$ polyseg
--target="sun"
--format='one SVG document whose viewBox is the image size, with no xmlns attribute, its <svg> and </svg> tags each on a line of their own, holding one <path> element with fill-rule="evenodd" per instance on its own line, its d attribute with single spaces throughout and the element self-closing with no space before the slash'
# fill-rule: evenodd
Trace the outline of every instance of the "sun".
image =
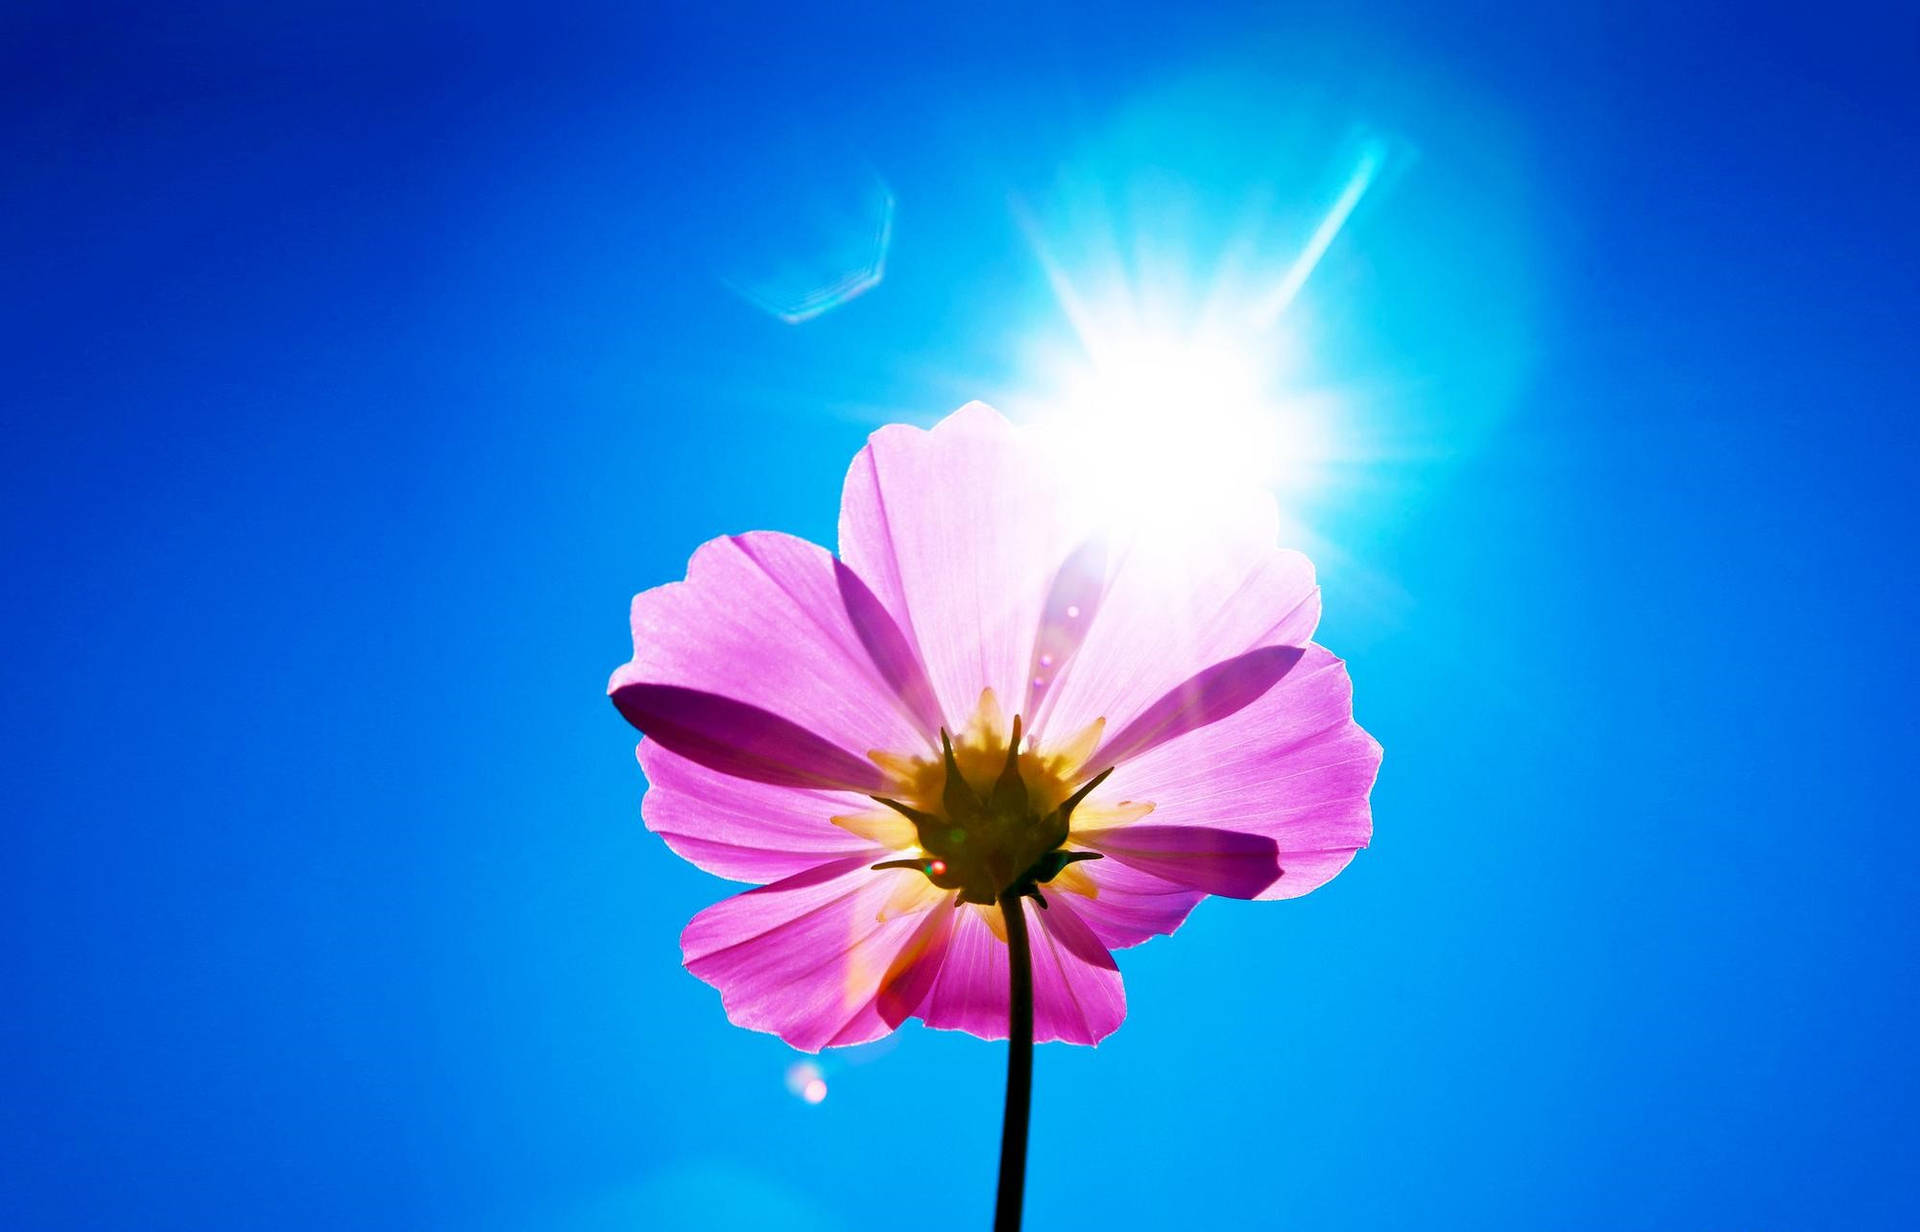
<svg viewBox="0 0 1920 1232">
<path fill-rule="evenodd" d="M 1130 328 L 1107 332 L 1076 361 L 1059 364 L 1048 383 L 1054 391 L 1035 401 L 1033 424 L 1050 439 L 1086 520 L 1104 526 L 1176 533 L 1208 520 L 1223 503 L 1240 500 L 1250 488 L 1279 490 L 1294 498 L 1304 495 L 1327 448 L 1325 418 L 1304 399 L 1288 399 L 1280 376 L 1281 348 L 1270 336 L 1235 337 L 1215 332 L 1182 333 Z"/>
<path fill-rule="evenodd" d="M 1129 261 L 1117 248 L 1084 268 L 1069 269 L 1028 221 L 1028 235 L 1071 338 L 1068 345 L 1038 352 L 1016 404 L 1021 417 L 1051 438 L 1089 522 L 1176 534 L 1195 529 L 1252 490 L 1266 490 L 1296 511 L 1310 503 L 1343 455 L 1338 401 L 1299 387 L 1296 298 L 1380 172 L 1385 146 L 1365 142 L 1344 187 L 1296 254 L 1283 265 L 1236 248 L 1207 273 L 1173 234 L 1136 238 Z"/>
</svg>

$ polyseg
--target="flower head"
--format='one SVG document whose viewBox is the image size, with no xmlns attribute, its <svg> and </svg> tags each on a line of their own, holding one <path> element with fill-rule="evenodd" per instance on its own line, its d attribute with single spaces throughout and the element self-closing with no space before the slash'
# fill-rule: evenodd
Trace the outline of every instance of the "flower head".
<svg viewBox="0 0 1920 1232">
<path fill-rule="evenodd" d="M 927 432 L 897 425 L 876 431 L 849 471 L 841 508 L 840 557 L 793 537 L 762 532 L 713 540 L 694 553 L 686 580 L 639 594 L 633 604 L 634 659 L 614 673 L 609 693 L 622 714 L 643 732 L 644 819 L 679 854 L 714 874 L 760 885 L 697 914 L 681 937 L 688 970 L 719 989 L 730 1019 L 808 1050 L 874 1040 L 909 1019 L 1004 1039 L 1009 1005 L 1005 897 L 1032 897 L 1035 1037 L 1093 1044 L 1120 1025 L 1126 1002 L 1112 951 L 1176 929 L 1202 897 L 1293 898 L 1327 882 L 1367 843 L 1379 746 L 1351 720 L 1351 689 L 1342 662 L 1310 640 L 1320 609 L 1311 564 L 1278 547 L 1271 500 L 1223 507 L 1209 532 L 1175 541 L 1138 527 L 1117 538 L 1077 524 L 1061 478 L 1035 443 L 985 405 L 969 404 Z"/>
</svg>

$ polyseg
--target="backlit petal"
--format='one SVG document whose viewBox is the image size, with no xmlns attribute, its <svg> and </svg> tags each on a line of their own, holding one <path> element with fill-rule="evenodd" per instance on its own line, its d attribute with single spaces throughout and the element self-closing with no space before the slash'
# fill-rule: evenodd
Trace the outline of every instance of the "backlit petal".
<svg viewBox="0 0 1920 1232">
<path fill-rule="evenodd" d="M 892 1030 L 900 1020 L 889 1021 L 881 1006 L 890 984 L 913 979 L 913 947 L 925 945 L 929 912 L 883 917 L 882 907 L 907 872 L 873 873 L 862 858 L 837 861 L 720 902 L 696 915 L 681 936 L 687 970 L 719 990 L 729 1018 L 738 1026 L 773 1033 L 801 1051 L 870 1041 Z"/>
<path fill-rule="evenodd" d="M 1056 679 L 1031 722 L 1048 739 L 1075 731 L 1103 716 L 1109 733 L 1120 731 L 1171 690 L 1211 666 L 1261 646 L 1305 645 L 1320 615 L 1313 565 L 1301 553 L 1277 548 L 1278 517 L 1270 494 L 1252 491 L 1239 503 L 1224 504 L 1206 527 L 1142 531 L 1116 550 L 1110 581 L 1080 645 L 1056 671 Z"/>
<path fill-rule="evenodd" d="M 931 747 L 932 732 L 919 719 L 928 706 L 923 674 L 877 600 L 823 549 L 790 536 L 758 533 L 713 540 L 694 553 L 686 580 L 641 593 L 633 601 L 634 658 L 615 673 L 609 689 L 618 708 L 641 730 L 684 756 L 724 772 L 791 786 L 842 786 L 861 791 L 878 790 L 886 781 L 865 755 L 873 747 L 899 751 Z"/>
<path fill-rule="evenodd" d="M 1260 698 L 1300 662 L 1305 650 L 1294 646 L 1276 646 L 1253 650 L 1207 668 L 1177 685 L 1136 715 L 1126 726 L 1113 734 L 1094 754 L 1089 763 L 1103 767 L 1124 762 L 1184 733 L 1227 718 Z"/>
<path fill-rule="evenodd" d="M 1257 895 L 1263 899 L 1295 897 L 1317 887 L 1338 873 L 1371 836 L 1369 794 L 1380 764 L 1380 746 L 1351 719 L 1351 686 L 1343 663 L 1322 647 L 1311 644 L 1300 664 L 1256 701 L 1221 721 L 1193 730 L 1120 765 L 1101 790 L 1115 798 L 1151 800 L 1156 807 L 1141 824 L 1157 828 L 1187 826 L 1272 838 L 1283 874 Z M 1171 877 L 1172 866 L 1156 865 L 1150 871 Z"/>
<path fill-rule="evenodd" d="M 1278 857 L 1278 843 L 1271 836 L 1236 832 L 1195 825 L 1138 824 L 1100 832 L 1075 832 L 1074 840 L 1114 861 L 1205 893 L 1243 899 L 1256 898 L 1280 879 L 1282 870 Z"/>
<path fill-rule="evenodd" d="M 776 786 L 806 788 L 841 788 L 871 792 L 889 783 L 870 759 L 861 759 L 792 722 L 755 706 L 696 689 L 626 680 L 617 674 L 610 695 L 622 715 L 653 742 L 718 772 Z"/>
<path fill-rule="evenodd" d="M 1124 1019 L 1126 1010 L 1124 988 L 1114 958 L 1078 913 L 1077 900 L 1054 896 L 1045 910 L 1031 904 L 1026 905 L 1033 945 L 1033 970 L 1036 1041 L 1059 1040 L 1071 1043 L 1093 1044 L 1115 1031 Z"/>
<path fill-rule="evenodd" d="M 870 863 L 886 858 L 892 849 L 868 836 L 832 823 L 836 814 L 857 814 L 873 806 L 867 798 L 850 793 L 769 785 L 722 773 L 687 759 L 650 738 L 639 745 L 639 760 L 650 784 L 640 803 L 644 820 L 678 854 L 714 875 L 765 884 L 841 859 L 863 858 Z"/>
<path fill-rule="evenodd" d="M 1125 1015 L 1125 996 L 1117 966 L 1094 931 L 1076 913 L 1080 899 L 1069 904 L 1065 895 L 1050 895 L 1048 909 L 1026 905 L 1032 955 L 1035 1003 L 1035 1040 L 1093 1044 L 1118 1028 Z M 963 908 L 956 912 L 941 968 L 917 1014 L 931 1027 L 961 1030 L 992 1041 L 1008 1037 L 1008 948 L 978 910 Z"/>
<path fill-rule="evenodd" d="M 923 921 L 892 963 L 876 1001 L 876 1010 L 884 1021 L 896 1027 L 914 1014 L 924 1002 L 944 964 L 960 908 L 956 897 L 948 893 L 923 917 Z"/>
<path fill-rule="evenodd" d="M 960 409 L 929 431 L 893 424 L 874 433 L 851 467 L 845 486 L 840 521 L 840 555 L 867 583 L 918 649 L 949 727 L 957 730 L 974 711 L 983 689 L 990 689 L 1009 706 L 1024 698 L 1042 615 L 1055 575 L 1073 547 L 1064 524 L 1063 492 L 1055 472 L 997 411 L 976 402 Z"/>
<path fill-rule="evenodd" d="M 1073 895 L 1066 902 L 1109 949 L 1128 948 L 1156 936 L 1172 934 L 1206 895 L 1204 891 L 1180 885 L 1110 858 L 1073 865 L 1070 871 L 1080 874 L 1095 886 L 1093 896 Z M 1049 902 L 1059 903 L 1061 895 L 1049 891 Z"/>
</svg>

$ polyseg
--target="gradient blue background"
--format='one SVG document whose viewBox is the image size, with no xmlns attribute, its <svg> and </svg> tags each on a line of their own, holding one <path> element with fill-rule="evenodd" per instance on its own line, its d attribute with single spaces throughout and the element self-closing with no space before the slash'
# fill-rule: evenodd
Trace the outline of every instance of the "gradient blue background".
<svg viewBox="0 0 1920 1232">
<path fill-rule="evenodd" d="M 1356 125 L 1410 157 L 1367 198 L 1300 297 L 1301 383 L 1324 393 L 1353 454 L 1296 509 L 1323 539 L 1324 641 L 1351 660 L 1360 718 L 1387 746 L 1374 846 L 1327 889 L 1289 905 L 1205 904 L 1179 935 L 1121 955 L 1133 1011 L 1099 1050 L 1041 1049 L 1030 1210 L 1033 1227 L 1889 1228 L 1916 1225 L 1914 671 L 1917 22 L 1910 7 L 1707 14 L 1704 6 L 1436 6 L 971 8 L 966 14 L 446 7 L 204 5 L 164 13 L 30 5 L 1 18 L 0 308 L 4 323 L 5 813 L 0 1222 L 16 1228 L 983 1228 L 996 1141 L 1002 1048 L 910 1027 L 885 1045 L 827 1058 L 823 1105 L 787 1094 L 783 1045 L 726 1025 L 715 994 L 678 968 L 679 926 L 728 887 L 680 863 L 640 827 L 633 737 L 603 698 L 632 591 L 679 577 L 691 548 L 714 533 L 772 527 L 831 543 L 842 471 L 872 425 L 1023 392 L 1029 343 L 1063 328 L 1019 213 L 1072 247 L 1078 201 L 1204 282 L 1250 215 L 1283 265 L 1339 185 Z M 870 163 L 898 202 L 885 283 L 807 325 L 786 326 L 725 289 L 720 274 L 814 242 L 792 214 L 830 161 L 792 170 L 796 131 Z"/>
</svg>

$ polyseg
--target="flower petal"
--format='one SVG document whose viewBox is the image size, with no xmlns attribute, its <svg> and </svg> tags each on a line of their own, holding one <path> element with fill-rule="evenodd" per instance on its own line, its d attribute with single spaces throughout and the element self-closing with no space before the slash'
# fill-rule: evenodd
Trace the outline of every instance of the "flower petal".
<svg viewBox="0 0 1920 1232">
<path fill-rule="evenodd" d="M 1033 946 L 1033 969 L 1036 1041 L 1060 1040 L 1068 1043 L 1094 1044 L 1113 1032 L 1126 1017 L 1125 990 L 1114 958 L 1072 906 L 1055 896 L 1047 908 L 1027 907 Z"/>
<path fill-rule="evenodd" d="M 1066 558 L 1055 574 L 1043 606 L 1025 688 L 1025 700 L 1019 712 L 1023 715 L 1037 715 L 1040 701 L 1083 642 L 1103 598 L 1106 582 L 1108 545 L 1103 536 L 1085 541 Z"/>
<path fill-rule="evenodd" d="M 836 861 L 717 903 L 696 915 L 681 936 L 687 970 L 719 990 L 730 1021 L 740 1026 L 775 1034 L 797 1049 L 812 1052 L 826 1046 L 866 1042 L 890 1032 L 896 1024 L 880 1009 L 888 985 L 914 972 L 915 945 L 924 945 L 931 912 L 882 917 L 882 909 L 904 873 L 874 874 L 860 858 Z"/>
<path fill-rule="evenodd" d="M 1153 802 L 1152 828 L 1197 827 L 1272 838 L 1283 874 L 1256 896 L 1262 899 L 1295 897 L 1318 887 L 1340 871 L 1371 838 L 1369 794 L 1381 760 L 1380 746 L 1351 719 L 1351 685 L 1343 663 L 1323 647 L 1309 644 L 1300 663 L 1262 696 L 1233 715 L 1168 741 L 1119 765 L 1102 790 L 1111 797 Z M 1172 878 L 1175 867 L 1157 863 L 1149 871 Z M 1108 830 L 1102 841 L 1118 841 L 1123 829 Z"/>
<path fill-rule="evenodd" d="M 892 1027 L 897 1027 L 918 1010 L 931 990 L 943 966 L 960 909 L 957 896 L 944 893 L 935 907 L 923 914 L 923 922 L 897 957 L 881 987 L 876 1006 L 881 1018 Z"/>
<path fill-rule="evenodd" d="M 712 875 L 764 884 L 797 874 L 829 862 L 858 858 L 870 863 L 886 858 L 890 848 L 831 822 L 834 816 L 857 815 L 872 807 L 870 799 L 850 793 L 796 788 L 751 781 L 701 765 L 649 738 L 638 745 L 639 760 L 650 785 L 642 799 L 642 813 L 648 828 L 659 834 L 673 851 Z"/>
<path fill-rule="evenodd" d="M 1270 836 L 1222 830 L 1204 826 L 1135 824 L 1107 831 L 1075 833 L 1075 841 L 1121 863 L 1208 894 L 1243 899 L 1256 898 L 1282 877 L 1277 842 Z"/>
<path fill-rule="evenodd" d="M 842 787 L 863 791 L 879 790 L 889 782 L 876 766 L 774 714 L 718 695 L 676 686 L 624 681 L 617 675 L 611 695 L 622 716 L 650 739 L 718 772 L 772 785 L 796 788 Z"/>
<path fill-rule="evenodd" d="M 950 729 L 958 730 L 973 713 L 983 690 L 990 688 L 1009 706 L 1023 698 L 1046 597 L 1058 568 L 1073 546 L 1063 521 L 1062 484 L 1040 454 L 995 409 L 971 402 L 928 431 L 893 424 L 874 433 L 849 470 L 839 523 L 842 559 L 869 585 L 917 648 Z"/>
<path fill-rule="evenodd" d="M 1073 865 L 1074 870 L 1092 882 L 1096 892 L 1090 897 L 1077 894 L 1065 900 L 1108 948 L 1128 948 L 1156 936 L 1173 934 L 1207 893 L 1183 886 L 1115 860 L 1107 859 Z M 1061 894 L 1049 892 L 1049 903 L 1059 903 Z"/>
<path fill-rule="evenodd" d="M 873 748 L 901 751 L 931 746 L 932 733 L 915 712 L 926 708 L 924 679 L 878 601 L 822 548 L 783 534 L 755 533 L 710 541 L 693 554 L 687 580 L 641 593 L 633 601 L 634 659 L 616 672 L 609 687 L 616 705 L 642 731 L 696 762 L 732 774 L 790 786 L 838 786 L 875 791 L 887 781 L 864 755 Z"/>
<path fill-rule="evenodd" d="M 1254 702 L 1296 666 L 1305 652 L 1301 647 L 1277 646 L 1254 650 L 1212 666 L 1181 683 L 1139 713 L 1126 727 L 1109 738 L 1088 762 L 1101 768 L 1131 759 L 1156 746 L 1192 730 L 1220 721 Z"/>
<path fill-rule="evenodd" d="M 892 619 L 881 602 L 851 568 L 836 558 L 833 565 L 843 608 L 876 669 L 906 707 L 923 732 L 938 731 L 943 719 L 918 653 Z"/>
<path fill-rule="evenodd" d="M 1027 908 L 1034 980 L 1036 1042 L 1096 1043 L 1119 1026 L 1125 1015 L 1125 995 L 1116 963 L 1093 931 L 1059 895 L 1052 895 L 1049 909 Z M 1007 1039 L 1009 992 L 1008 949 L 978 909 L 964 907 L 957 911 L 938 977 L 916 1015 L 933 1028 L 962 1030 L 988 1040 Z"/>
<path fill-rule="evenodd" d="M 1054 739 L 1104 717 L 1109 733 L 1121 730 L 1174 688 L 1215 664 L 1262 646 L 1306 645 L 1319 618 L 1319 601 L 1312 563 L 1300 553 L 1276 547 L 1279 517 L 1270 493 L 1251 491 L 1221 503 L 1203 527 L 1148 528 L 1117 548 L 1113 571 L 1096 614 L 1075 653 L 1056 671 L 1056 681 L 1029 727 Z"/>
<path fill-rule="evenodd" d="M 1008 1011 L 1008 988 L 1007 949 L 974 907 L 963 907 L 956 912 L 938 973 L 916 1015 L 930 1027 L 965 1031 L 985 1039 L 1006 1039 Z"/>
</svg>

